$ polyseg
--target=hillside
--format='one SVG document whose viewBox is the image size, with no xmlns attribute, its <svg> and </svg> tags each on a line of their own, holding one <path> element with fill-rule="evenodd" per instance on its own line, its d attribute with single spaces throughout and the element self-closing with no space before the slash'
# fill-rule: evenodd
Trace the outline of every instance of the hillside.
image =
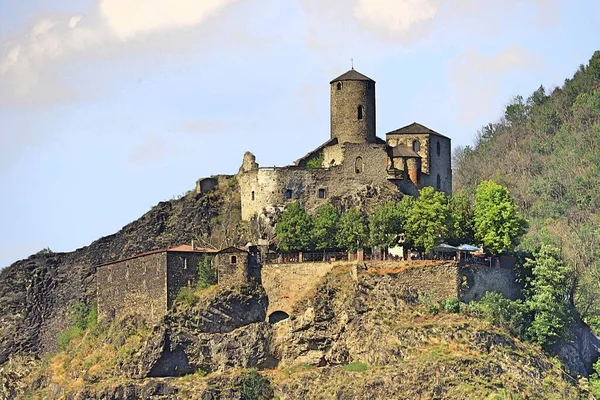
<svg viewBox="0 0 600 400">
<path fill-rule="evenodd" d="M 513 398 L 576 399 L 586 391 L 566 380 L 557 365 L 537 348 L 514 338 L 506 331 L 463 313 L 432 310 L 426 299 L 401 289 L 395 275 L 369 268 L 353 278 L 349 266 L 340 266 L 327 275 L 308 297 L 298 304 L 291 319 L 272 325 L 263 322 L 266 305 L 261 287 L 243 287 L 237 292 L 217 289 L 204 291 L 199 302 L 181 301 L 160 326 L 150 331 L 131 319 L 109 328 L 90 327 L 74 337 L 64 350 L 41 362 L 13 363 L 7 366 L 4 375 L 13 371 L 13 376 L 21 375 L 24 379 L 12 381 L 12 396 L 40 399 L 137 398 L 192 399 L 226 398 L 231 399 L 278 399 L 441 398 L 448 399 Z M 159 378 L 161 365 L 190 367 L 199 372 L 179 378 Z"/>
<path fill-rule="evenodd" d="M 549 243 L 561 247 L 564 261 L 575 269 L 576 277 L 571 293 L 571 300 L 586 321 L 600 333 L 600 304 L 597 300 L 600 295 L 600 150 L 600 51 L 596 51 L 587 65 L 581 65 L 571 79 L 566 79 L 564 85 L 549 91 L 541 87 L 525 99 L 519 95 L 507 106 L 502 119 L 487 125 L 479 132 L 473 146 L 457 149 L 454 156 L 454 188 L 472 194 L 477 184 L 483 180 L 492 179 L 508 187 L 519 207 L 529 220 L 530 230 L 521 247 L 524 251 L 531 251 L 541 243 Z"/>
<path fill-rule="evenodd" d="M 77 302 L 92 304 L 96 296 L 95 276 L 95 266 L 106 262 L 151 250 L 191 242 L 192 238 L 205 245 L 211 245 L 206 242 L 211 232 L 215 240 L 220 240 L 224 236 L 230 236 L 230 240 L 236 240 L 236 234 L 224 235 L 223 230 L 230 227 L 221 222 L 217 216 L 236 212 L 236 193 L 235 186 L 222 185 L 208 196 L 191 192 L 179 199 L 159 203 L 139 219 L 127 225 L 115 234 L 98 239 L 90 245 L 69 253 L 42 252 L 20 261 L 0 271 L 0 366 L 13 354 L 41 356 L 55 349 L 57 334 L 68 325 L 67 310 Z"/>
</svg>

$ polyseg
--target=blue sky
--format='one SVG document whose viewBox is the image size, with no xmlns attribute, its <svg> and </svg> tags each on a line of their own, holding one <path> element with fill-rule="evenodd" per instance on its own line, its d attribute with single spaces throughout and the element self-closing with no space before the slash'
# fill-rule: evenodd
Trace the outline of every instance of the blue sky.
<svg viewBox="0 0 600 400">
<path fill-rule="evenodd" d="M 70 251 L 120 229 L 156 204 L 193 188 L 197 178 L 219 173 L 236 173 L 245 150 L 253 151 L 262 166 L 288 164 L 329 138 L 329 81 L 349 69 L 353 57 L 356 69 L 377 81 L 378 135 L 416 121 L 451 137 L 455 146 L 470 144 L 479 127 L 500 118 L 504 106 L 516 95 L 527 96 L 541 84 L 552 89 L 590 59 L 600 36 L 600 5 L 597 1 L 527 0 L 193 0 L 28 0 L 0 0 L 0 268 L 48 246 L 55 251 Z"/>
</svg>

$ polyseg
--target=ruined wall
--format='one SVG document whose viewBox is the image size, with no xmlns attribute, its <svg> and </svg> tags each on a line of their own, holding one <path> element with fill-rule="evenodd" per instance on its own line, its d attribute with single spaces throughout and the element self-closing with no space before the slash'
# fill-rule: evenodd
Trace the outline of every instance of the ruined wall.
<svg viewBox="0 0 600 400">
<path fill-rule="evenodd" d="M 331 85 L 331 110 L 330 114 L 331 134 L 331 138 L 337 137 L 340 143 L 348 142 L 359 143 L 363 143 L 367 142 L 374 143 L 376 135 L 376 112 L 375 89 L 375 82 L 370 81 L 334 81 Z M 358 119 L 358 105 L 362 106 L 362 119 Z M 338 91 L 338 83 L 341 83 L 340 88 Z"/>
<path fill-rule="evenodd" d="M 169 251 L 167 258 L 167 307 L 171 307 L 175 299 L 183 287 L 190 287 L 196 286 L 198 274 L 198 265 L 202 258 L 207 255 L 201 253 L 185 252 L 173 252 Z"/>
<path fill-rule="evenodd" d="M 135 314 L 142 316 L 150 325 L 159 322 L 167 310 L 167 252 L 161 252 L 131 259 L 104 266 L 98 267 L 96 275 L 97 289 L 98 315 L 99 321 L 109 321 L 124 315 Z"/>
<path fill-rule="evenodd" d="M 359 144 L 347 143 L 340 147 L 344 162 L 340 165 L 327 168 L 313 169 L 296 167 L 270 168 L 263 168 L 240 172 L 238 179 L 240 186 L 242 209 L 242 219 L 249 220 L 253 215 L 271 207 L 283 207 L 291 201 L 298 200 L 309 212 L 332 198 L 344 198 L 363 192 L 368 187 L 387 185 L 387 174 L 388 156 L 383 144 Z M 324 197 L 320 199 L 319 194 L 320 189 L 324 191 Z M 290 199 L 286 198 L 286 191 L 290 194 Z"/>
<path fill-rule="evenodd" d="M 269 304 L 267 312 L 267 316 L 276 311 L 283 311 L 291 316 L 293 306 L 296 302 L 308 294 L 312 288 L 314 288 L 325 275 L 333 269 L 334 263 L 320 262 L 318 263 L 282 264 L 269 264 L 262 267 L 261 274 L 262 284 L 266 292 L 269 299 Z"/>
<path fill-rule="evenodd" d="M 513 268 L 506 268 L 479 266 L 464 266 L 461 270 L 461 300 L 468 303 L 473 300 L 479 300 L 484 296 L 486 292 L 491 291 L 502 293 L 506 297 L 514 300 L 521 297 L 522 285 L 515 283 L 516 276 Z"/>
</svg>

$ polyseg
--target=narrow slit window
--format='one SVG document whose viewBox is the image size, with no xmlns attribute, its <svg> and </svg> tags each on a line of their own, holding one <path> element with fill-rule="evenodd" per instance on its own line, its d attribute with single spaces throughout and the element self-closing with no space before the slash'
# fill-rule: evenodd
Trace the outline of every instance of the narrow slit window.
<svg viewBox="0 0 600 400">
<path fill-rule="evenodd" d="M 412 144 L 413 151 L 418 152 L 420 149 L 420 144 L 419 140 L 414 140 Z"/>
<path fill-rule="evenodd" d="M 362 120 L 363 118 L 363 106 L 361 105 L 359 105 L 357 109 L 357 114 L 358 120 Z"/>
<path fill-rule="evenodd" d="M 356 158 L 355 165 L 355 170 L 356 174 L 361 174 L 363 171 L 364 166 L 362 156 L 361 158 L 360 156 Z"/>
<path fill-rule="evenodd" d="M 251 193 L 251 200 L 254 201 L 255 199 L 255 193 L 253 190 Z"/>
<path fill-rule="evenodd" d="M 441 178 L 439 174 L 437 174 L 437 189 L 440 190 L 441 188 Z"/>
<path fill-rule="evenodd" d="M 440 156 L 441 154 L 441 146 L 439 141 L 437 141 L 437 156 Z"/>
<path fill-rule="evenodd" d="M 231 256 L 230 260 L 231 264 L 236 264 L 237 262 L 237 256 L 233 255 L 234 256 Z"/>
<path fill-rule="evenodd" d="M 319 190 L 318 188 L 318 197 L 322 199 L 326 198 L 326 190 L 324 188 L 320 188 Z"/>
</svg>

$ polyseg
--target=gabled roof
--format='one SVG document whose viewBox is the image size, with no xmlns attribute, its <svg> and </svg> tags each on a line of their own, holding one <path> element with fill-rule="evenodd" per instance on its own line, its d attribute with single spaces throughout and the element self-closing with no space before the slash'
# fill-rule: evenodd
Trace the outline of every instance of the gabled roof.
<svg viewBox="0 0 600 400">
<path fill-rule="evenodd" d="M 318 154 L 321 151 L 326 147 L 332 146 L 338 144 L 338 139 L 335 137 L 330 139 L 323 144 L 308 153 L 304 156 L 295 161 L 294 160 L 294 164 L 298 166 L 301 162 L 308 159 L 314 155 Z"/>
<path fill-rule="evenodd" d="M 414 122 L 411 124 L 406 126 L 390 132 L 386 133 L 386 135 L 409 134 L 433 134 L 444 138 L 451 139 L 427 127 L 416 122 Z"/>
<path fill-rule="evenodd" d="M 217 253 L 219 254 L 224 253 L 248 253 L 248 251 L 244 249 L 232 246 L 221 250 Z"/>
<path fill-rule="evenodd" d="M 368 81 L 375 82 L 375 81 L 353 69 L 351 69 L 345 73 L 330 82 L 331 83 L 333 83 L 339 81 Z"/>
<path fill-rule="evenodd" d="M 404 145 L 398 145 L 392 148 L 391 147 L 391 151 L 392 157 L 397 157 L 416 158 L 420 158 L 419 154 L 418 154 L 408 147 Z"/>
</svg>

